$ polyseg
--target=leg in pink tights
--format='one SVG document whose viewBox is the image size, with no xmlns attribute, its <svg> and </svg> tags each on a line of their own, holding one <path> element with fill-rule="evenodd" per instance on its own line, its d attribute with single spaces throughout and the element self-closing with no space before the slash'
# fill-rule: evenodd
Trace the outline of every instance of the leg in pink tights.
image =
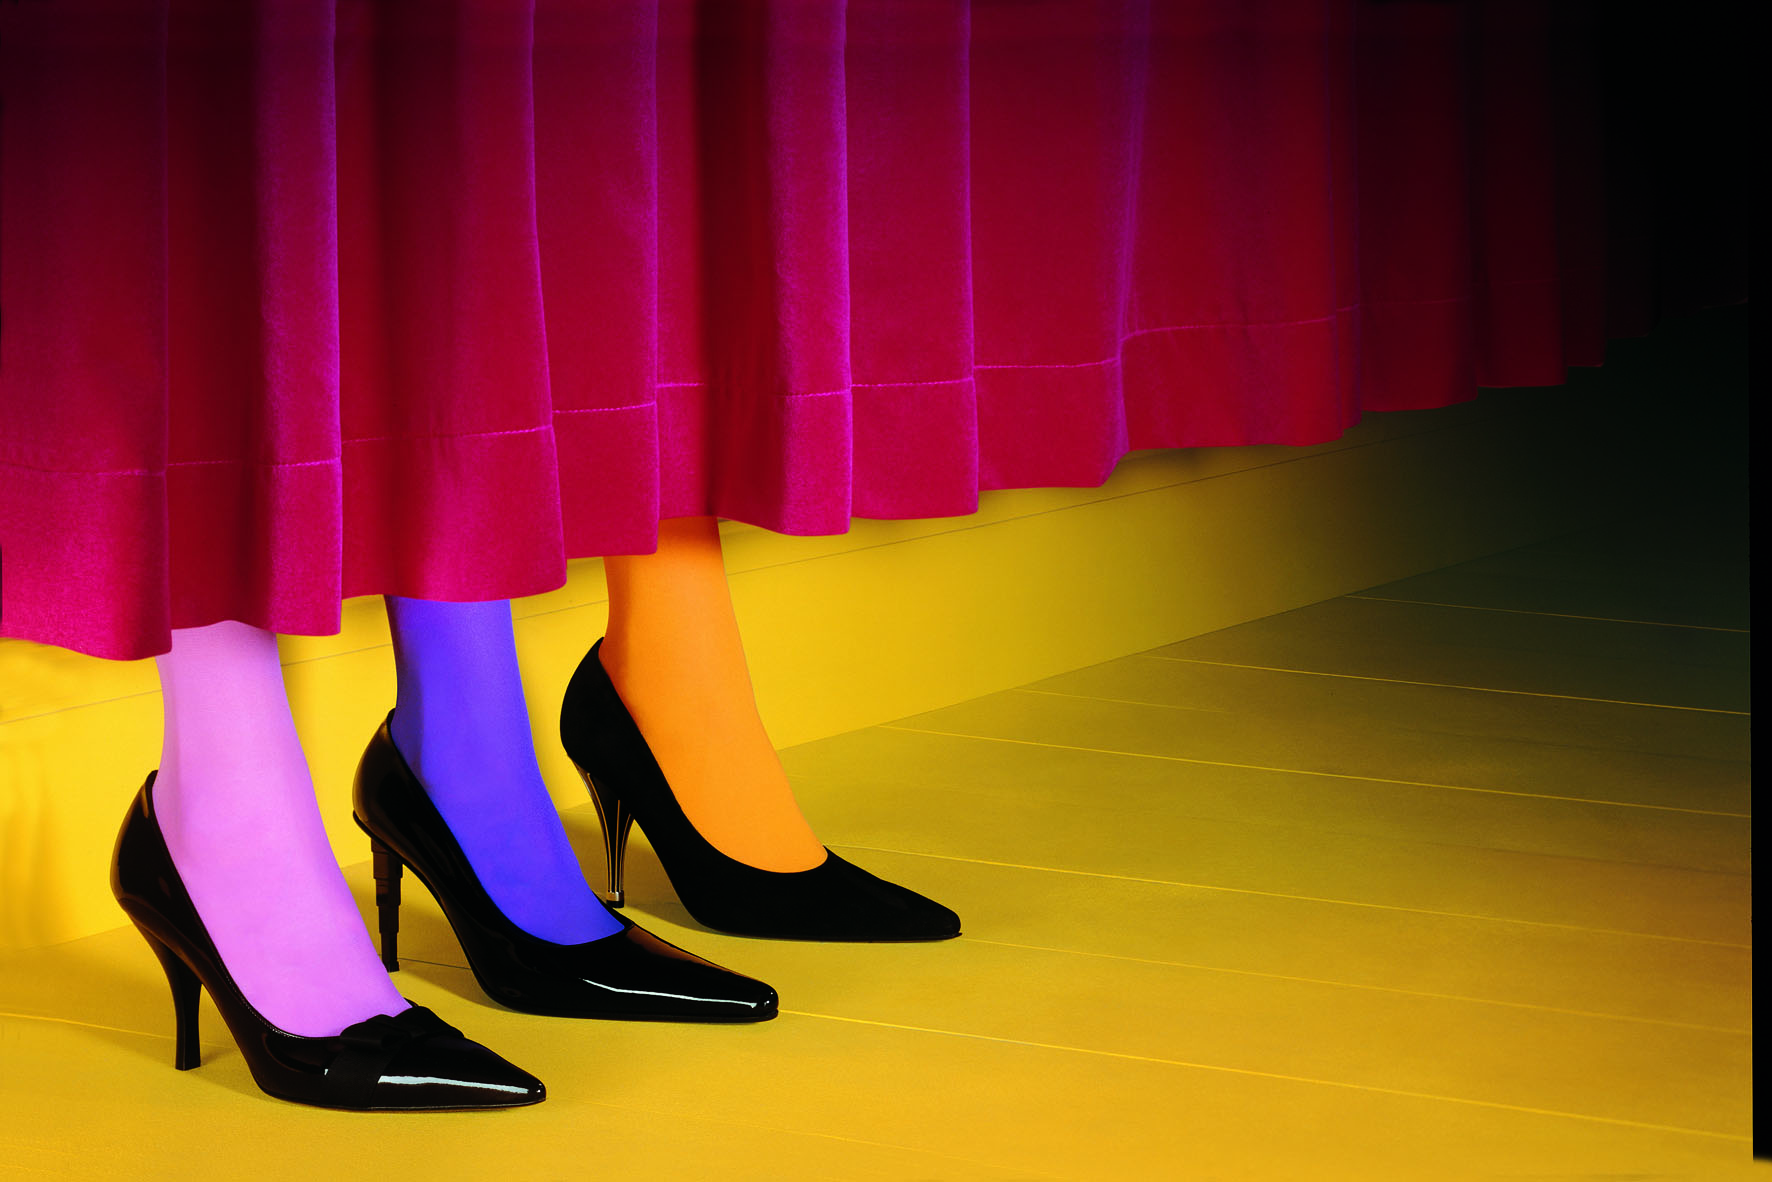
<svg viewBox="0 0 1772 1182">
<path fill-rule="evenodd" d="M 506 917 L 529 934 L 560 944 L 584 943 L 620 931 L 621 923 L 608 912 L 585 880 L 539 772 L 516 657 L 509 601 L 449 603 L 387 597 L 397 668 L 397 700 L 390 727 L 392 737 L 460 845 L 484 887 Z"/>
<path fill-rule="evenodd" d="M 205 927 L 242 993 L 269 1022 L 291 1033 L 313 1037 L 332 1035 L 375 1014 L 395 1015 L 409 1008 L 383 969 L 328 843 L 286 697 L 274 635 L 241 623 L 225 623 L 174 631 L 171 651 L 157 659 L 164 700 L 164 747 L 152 795 L 166 846 Z"/>
</svg>

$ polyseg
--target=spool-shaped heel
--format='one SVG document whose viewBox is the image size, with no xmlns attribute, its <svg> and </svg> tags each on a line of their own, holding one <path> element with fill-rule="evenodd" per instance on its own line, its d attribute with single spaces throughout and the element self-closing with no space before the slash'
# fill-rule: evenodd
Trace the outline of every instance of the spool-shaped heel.
<svg viewBox="0 0 1772 1182">
<path fill-rule="evenodd" d="M 138 925 L 139 930 L 159 960 L 168 981 L 175 1012 L 175 1068 L 182 1071 L 196 1068 L 200 1063 L 199 1023 L 198 1016 L 201 982 L 194 970 L 175 952 L 156 937 Z"/>
<path fill-rule="evenodd" d="M 398 946 L 399 914 L 403 863 L 399 855 L 375 837 L 371 836 L 371 843 L 381 963 L 389 974 L 399 971 Z"/>
<path fill-rule="evenodd" d="M 623 874 L 627 841 L 634 818 L 619 796 L 610 793 L 606 801 L 604 793 L 590 775 L 582 769 L 576 769 L 587 786 L 600 820 L 604 841 L 609 882 L 608 889 L 603 895 L 604 902 L 614 909 L 624 905 Z"/>
</svg>

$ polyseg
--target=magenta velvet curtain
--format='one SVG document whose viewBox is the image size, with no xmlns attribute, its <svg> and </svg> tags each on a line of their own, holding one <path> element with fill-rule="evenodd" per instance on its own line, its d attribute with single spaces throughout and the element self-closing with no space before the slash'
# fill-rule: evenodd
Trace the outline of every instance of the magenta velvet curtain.
<svg viewBox="0 0 1772 1182">
<path fill-rule="evenodd" d="M 1578 8 L 1524 0 L 1474 3 L 857 0 L 337 0 L 60 0 L 0 5 L 0 535 L 5 633 L 123 659 L 165 650 L 170 629 L 232 618 L 286 633 L 335 632 L 341 598 L 374 592 L 450 600 L 523 596 L 560 585 L 569 557 L 651 550 L 660 517 L 717 514 L 792 533 L 842 532 L 851 518 L 964 515 L 984 488 L 1099 484 L 1128 449 L 1326 441 L 1367 411 L 1447 405 L 1485 385 L 1556 384 L 1567 366 L 1599 363 L 1605 335 L 1644 327 L 1647 289 L 1610 252 L 1596 60 Z"/>
</svg>

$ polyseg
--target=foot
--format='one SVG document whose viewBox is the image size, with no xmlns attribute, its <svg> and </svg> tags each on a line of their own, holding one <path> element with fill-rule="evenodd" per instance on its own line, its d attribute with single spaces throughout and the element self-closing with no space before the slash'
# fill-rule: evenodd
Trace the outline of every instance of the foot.
<svg viewBox="0 0 1772 1182">
<path fill-rule="evenodd" d="M 709 843 L 729 858 L 769 872 L 798 872 L 818 867 L 828 854 L 804 817 L 756 708 L 742 651 L 737 646 L 693 645 L 694 637 L 651 647 L 647 660 L 634 660 L 630 649 L 612 636 L 603 641 L 599 659 L 651 750 L 687 818 Z"/>
<path fill-rule="evenodd" d="M 172 651 L 158 659 L 166 710 L 166 740 L 154 790 L 157 818 L 169 854 L 211 939 L 244 996 L 267 1021 L 291 1034 L 328 1037 L 377 1014 L 397 1015 L 409 1007 L 382 968 L 328 841 L 284 693 L 274 636 L 236 622 L 174 632 Z"/>
<path fill-rule="evenodd" d="M 661 521 L 658 550 L 654 555 L 610 557 L 604 561 L 610 589 L 610 624 L 601 649 L 602 665 L 646 741 L 687 817 L 708 842 L 728 857 L 765 871 L 796 872 L 820 866 L 827 854 L 802 813 L 758 712 L 726 578 L 716 519 L 707 517 Z"/>
<path fill-rule="evenodd" d="M 538 768 L 516 657 L 509 602 L 448 603 L 388 597 L 398 676 L 398 700 L 389 725 L 393 741 L 463 850 L 482 885 L 506 917 L 528 934 L 557 944 L 579 944 L 612 935 L 622 928 L 587 884 Z"/>
</svg>

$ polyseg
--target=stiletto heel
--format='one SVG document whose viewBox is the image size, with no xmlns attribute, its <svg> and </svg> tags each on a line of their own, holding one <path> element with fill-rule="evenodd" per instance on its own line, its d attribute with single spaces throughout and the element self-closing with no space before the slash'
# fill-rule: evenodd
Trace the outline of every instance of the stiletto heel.
<svg viewBox="0 0 1772 1182">
<path fill-rule="evenodd" d="M 402 863 L 398 855 L 377 839 L 371 836 L 372 863 L 378 920 L 379 943 L 381 963 L 389 974 L 399 971 L 398 948 L 399 911 L 401 900 Z"/>
<path fill-rule="evenodd" d="M 184 1071 L 199 1064 L 198 1005 L 201 990 L 208 989 L 259 1088 L 272 1096 L 310 1105 L 364 1111 L 399 1111 L 501 1108 L 532 1104 L 546 1098 L 542 1083 L 448 1025 L 427 1009 L 414 1005 L 394 1016 L 377 1015 L 328 1037 L 299 1036 L 272 1025 L 240 991 L 202 922 L 166 846 L 154 812 L 152 790 L 156 774 L 151 773 L 137 795 L 119 833 L 111 866 L 112 892 L 160 961 L 172 992 L 176 1026 L 175 1067 Z"/>
<path fill-rule="evenodd" d="M 682 810 L 644 738 L 600 662 L 600 639 L 579 665 L 566 691 L 561 714 L 561 738 L 566 751 L 590 790 L 603 824 L 613 894 L 619 899 L 628 828 L 638 820 L 685 908 L 704 926 L 733 934 L 790 939 L 865 941 L 939 940 L 958 936 L 961 922 L 954 912 L 917 893 L 875 877 L 827 850 L 823 863 L 803 872 L 768 872 L 728 857 L 704 838 Z"/>
<path fill-rule="evenodd" d="M 198 1017 L 201 983 L 195 972 L 172 950 L 145 930 L 137 927 L 163 967 L 171 992 L 175 1015 L 175 1068 L 181 1071 L 193 1069 L 200 1064 L 199 1023 Z"/>
<path fill-rule="evenodd" d="M 370 741 L 359 765 L 354 786 L 354 821 L 398 863 L 403 863 L 435 897 L 460 942 L 477 981 L 490 997 L 511 1009 L 553 1016 L 727 1022 L 759 1021 L 776 1016 L 777 993 L 766 984 L 729 971 L 667 943 L 617 914 L 622 930 L 582 944 L 557 944 L 532 935 L 507 918 L 488 894 L 453 834 L 396 745 L 385 721 Z"/>
<path fill-rule="evenodd" d="M 599 818 L 604 841 L 609 887 L 604 897 L 605 904 L 614 908 L 622 908 L 624 901 L 622 881 L 628 835 L 634 819 L 619 796 L 609 792 L 607 802 L 604 793 L 590 775 L 575 765 L 590 794 Z"/>
</svg>

